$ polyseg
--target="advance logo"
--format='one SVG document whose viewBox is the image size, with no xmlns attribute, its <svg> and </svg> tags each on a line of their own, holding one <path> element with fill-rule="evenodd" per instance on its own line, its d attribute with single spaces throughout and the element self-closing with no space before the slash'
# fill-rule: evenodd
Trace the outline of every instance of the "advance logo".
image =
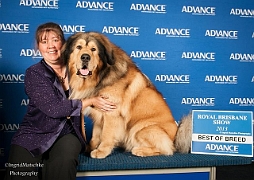
<svg viewBox="0 0 254 180">
<path fill-rule="evenodd" d="M 108 26 L 104 26 L 102 32 L 103 33 L 117 35 L 132 36 L 139 36 L 139 28 L 137 27 L 122 27 Z"/>
<path fill-rule="evenodd" d="M 244 98 L 236 97 L 232 98 L 234 97 L 230 98 L 229 103 L 231 105 L 247 106 L 254 106 L 254 98 L 250 98 L 248 97 Z"/>
<path fill-rule="evenodd" d="M 211 82 L 217 84 L 237 84 L 238 80 L 237 82 L 238 76 L 234 75 L 206 75 L 205 78 L 205 82 Z"/>
<path fill-rule="evenodd" d="M 205 35 L 205 36 L 210 37 L 212 37 L 222 39 L 238 39 L 238 31 L 232 30 L 206 30 Z"/>
<path fill-rule="evenodd" d="M 155 33 L 155 35 L 163 35 L 167 37 L 183 38 L 190 38 L 190 29 L 186 29 L 184 28 L 180 29 L 174 28 L 156 28 Z"/>
<path fill-rule="evenodd" d="M 112 2 L 104 2 L 88 1 L 78 1 L 76 5 L 76 8 L 81 8 L 94 11 L 114 11 L 114 3 Z"/>
<path fill-rule="evenodd" d="M 185 13 L 189 13 L 193 15 L 210 15 L 215 16 L 215 12 L 216 8 L 214 7 L 208 7 L 192 6 L 183 6 L 182 8 L 182 12 Z"/>
<path fill-rule="evenodd" d="M 18 130 L 19 128 L 19 124 L 0 124 L 0 133 L 1 131 L 6 132 L 14 132 Z"/>
<path fill-rule="evenodd" d="M 181 104 L 189 105 L 194 106 L 214 106 L 215 104 L 215 98 L 213 97 L 204 97 L 206 98 L 197 97 L 193 98 L 195 97 L 184 97 L 186 98 L 182 98 Z"/>
<path fill-rule="evenodd" d="M 41 59 L 42 58 L 41 54 L 39 50 L 31 49 L 21 49 L 20 56 L 21 57 L 25 57 L 40 58 Z"/>
<path fill-rule="evenodd" d="M 184 59 L 191 59 L 193 61 L 215 61 L 215 52 L 183 52 L 181 58 Z"/>
<path fill-rule="evenodd" d="M 0 31 L 4 33 L 29 33 L 29 24 L 22 24 L 24 23 L 16 24 L 9 23 L 5 24 L 3 23 L 1 24 L 0 25 Z"/>
<path fill-rule="evenodd" d="M 232 8 L 230 12 L 230 15 L 239 16 L 239 17 L 248 18 L 254 18 L 254 9 L 236 9 Z"/>
<path fill-rule="evenodd" d="M 254 54 L 242 53 L 231 53 L 230 56 L 230 58 L 228 59 L 242 62 L 254 62 Z"/>
<path fill-rule="evenodd" d="M 190 83 L 190 75 L 185 75 L 181 74 L 183 75 L 156 75 L 155 80 L 156 81 L 174 84 L 183 83 Z"/>
<path fill-rule="evenodd" d="M 131 58 L 139 59 L 138 58 L 142 60 L 166 60 L 166 52 L 164 51 L 132 51 L 130 55 Z"/>
<path fill-rule="evenodd" d="M 48 9 L 56 9 L 60 8 L 58 6 L 58 1 L 60 0 L 20 0 L 20 4 L 18 5 L 23 6 L 25 6 L 33 8 L 43 9 L 47 8 Z"/>
<path fill-rule="evenodd" d="M 132 3 L 130 9 L 130 10 L 139 11 L 143 13 L 161 13 L 165 14 L 166 12 L 166 5 L 161 5 L 145 4 L 136 4 Z"/>
<path fill-rule="evenodd" d="M 24 79 L 25 75 L 23 74 L 0 74 L 0 84 L 1 82 L 4 83 L 24 83 Z"/>
<path fill-rule="evenodd" d="M 83 25 L 60 25 L 61 28 L 65 35 L 66 34 L 74 34 L 78 32 L 85 32 L 85 26 Z"/>
</svg>

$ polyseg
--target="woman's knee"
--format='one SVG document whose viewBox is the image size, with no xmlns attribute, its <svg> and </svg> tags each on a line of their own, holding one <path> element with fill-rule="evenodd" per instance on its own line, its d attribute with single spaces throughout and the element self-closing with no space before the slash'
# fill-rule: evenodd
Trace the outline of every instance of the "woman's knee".
<svg viewBox="0 0 254 180">
<path fill-rule="evenodd" d="M 82 147 L 80 142 L 77 137 L 72 134 L 68 134 L 57 140 L 56 142 L 49 151 L 48 153 L 48 157 L 49 161 L 54 161 L 52 160 L 58 161 L 64 163 L 77 163 L 78 161 L 78 157 Z"/>
</svg>

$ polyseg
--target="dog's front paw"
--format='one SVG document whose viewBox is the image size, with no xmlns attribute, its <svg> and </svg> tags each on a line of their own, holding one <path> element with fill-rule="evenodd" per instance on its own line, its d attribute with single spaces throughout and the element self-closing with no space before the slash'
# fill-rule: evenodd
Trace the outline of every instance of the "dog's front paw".
<svg viewBox="0 0 254 180">
<path fill-rule="evenodd" d="M 108 153 L 104 151 L 100 151 L 99 149 L 94 149 L 96 150 L 93 150 L 90 154 L 92 158 L 95 158 L 100 159 L 104 158 L 110 154 L 111 153 Z"/>
<path fill-rule="evenodd" d="M 101 143 L 99 139 L 92 138 L 89 144 L 89 146 L 90 152 L 98 148 L 99 144 Z"/>
</svg>

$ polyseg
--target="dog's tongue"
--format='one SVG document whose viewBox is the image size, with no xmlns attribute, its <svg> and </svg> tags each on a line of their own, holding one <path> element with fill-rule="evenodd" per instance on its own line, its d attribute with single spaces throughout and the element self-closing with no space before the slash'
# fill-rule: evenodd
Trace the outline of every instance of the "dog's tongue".
<svg viewBox="0 0 254 180">
<path fill-rule="evenodd" d="M 82 75 L 84 75 L 85 76 L 89 74 L 89 70 L 87 69 L 80 69 L 81 76 Z"/>
</svg>

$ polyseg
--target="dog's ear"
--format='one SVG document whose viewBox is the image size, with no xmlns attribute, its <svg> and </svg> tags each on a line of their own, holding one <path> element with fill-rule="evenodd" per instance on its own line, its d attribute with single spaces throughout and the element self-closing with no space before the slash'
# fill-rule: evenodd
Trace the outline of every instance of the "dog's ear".
<svg viewBox="0 0 254 180">
<path fill-rule="evenodd" d="M 102 56 L 99 58 L 105 59 L 106 63 L 110 65 L 114 65 L 115 63 L 114 54 L 112 49 L 106 46 L 105 47 L 102 43 L 101 47 L 102 45 L 102 52 L 98 55 Z"/>
<path fill-rule="evenodd" d="M 80 34 L 81 33 L 77 33 L 69 37 L 62 47 L 61 50 L 61 57 L 64 61 L 66 65 L 67 64 L 69 60 L 70 56 L 71 52 L 72 54 L 73 48 L 72 50 L 73 46 L 72 48 L 73 43 L 75 40 Z"/>
<path fill-rule="evenodd" d="M 100 58 L 105 62 L 103 63 L 106 63 L 110 65 L 114 65 L 115 63 L 113 47 L 114 46 L 105 35 L 98 33 L 92 32 L 94 33 L 90 33 L 97 41 L 99 49 L 99 54 Z"/>
<path fill-rule="evenodd" d="M 64 64 L 67 64 L 68 63 L 69 57 L 67 53 L 67 48 L 66 50 L 67 46 L 67 44 L 66 46 L 67 42 L 65 42 L 61 49 L 61 59 L 65 60 L 64 61 Z"/>
<path fill-rule="evenodd" d="M 71 51 L 71 45 L 73 41 L 72 35 L 71 37 L 68 38 L 68 39 L 64 44 L 61 49 L 61 57 L 64 61 L 65 64 L 69 64 L 68 63 L 70 57 Z"/>
</svg>

